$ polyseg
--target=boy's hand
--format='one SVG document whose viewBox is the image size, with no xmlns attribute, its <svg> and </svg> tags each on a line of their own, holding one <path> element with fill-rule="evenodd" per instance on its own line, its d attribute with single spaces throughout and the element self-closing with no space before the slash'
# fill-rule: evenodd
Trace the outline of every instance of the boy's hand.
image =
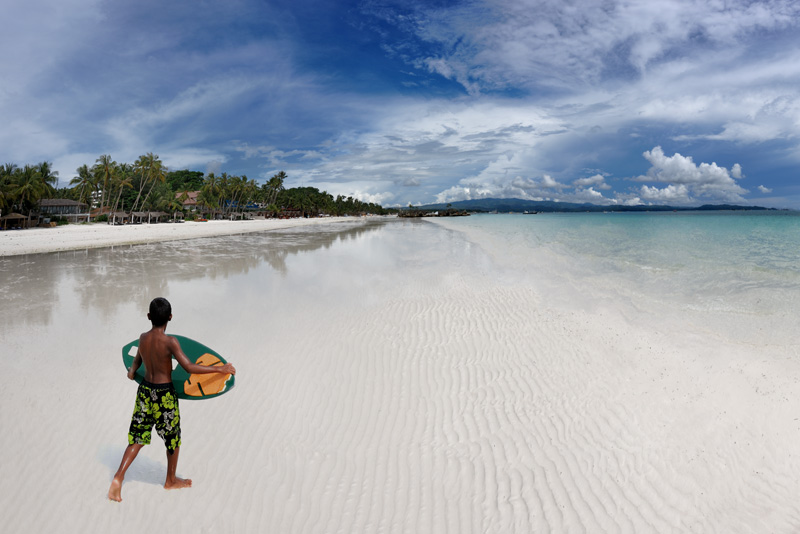
<svg viewBox="0 0 800 534">
<path fill-rule="evenodd" d="M 234 366 L 230 363 L 226 363 L 226 364 L 219 368 L 221 373 L 234 375 L 236 374 L 236 370 Z"/>
<path fill-rule="evenodd" d="M 134 380 L 135 372 L 132 366 L 128 368 L 128 371 L 127 376 L 130 380 Z"/>
</svg>

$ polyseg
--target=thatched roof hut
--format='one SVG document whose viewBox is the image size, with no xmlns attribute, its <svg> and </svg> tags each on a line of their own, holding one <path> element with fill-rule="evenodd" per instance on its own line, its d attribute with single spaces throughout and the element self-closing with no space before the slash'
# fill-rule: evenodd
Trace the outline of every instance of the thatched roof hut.
<svg viewBox="0 0 800 534">
<path fill-rule="evenodd" d="M 129 220 L 129 215 L 124 212 L 114 212 L 108 214 L 109 221 L 115 224 L 126 224 Z"/>
<path fill-rule="evenodd" d="M 28 218 L 24 215 L 17 213 L 13 213 L 0 217 L 0 227 L 4 230 L 10 229 L 28 228 Z"/>
</svg>

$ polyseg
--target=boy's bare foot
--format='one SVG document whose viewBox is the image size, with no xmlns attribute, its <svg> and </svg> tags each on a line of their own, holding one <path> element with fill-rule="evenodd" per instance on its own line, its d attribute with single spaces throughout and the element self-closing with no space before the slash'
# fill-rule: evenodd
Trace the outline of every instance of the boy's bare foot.
<svg viewBox="0 0 800 534">
<path fill-rule="evenodd" d="M 120 502 L 122 501 L 121 494 L 121 489 L 122 481 L 116 479 L 113 479 L 108 492 L 108 496 L 109 500 Z"/>
<path fill-rule="evenodd" d="M 192 483 L 192 479 L 183 479 L 175 477 L 173 481 L 166 481 L 164 487 L 164 488 L 168 490 L 186 488 L 191 487 Z"/>
</svg>

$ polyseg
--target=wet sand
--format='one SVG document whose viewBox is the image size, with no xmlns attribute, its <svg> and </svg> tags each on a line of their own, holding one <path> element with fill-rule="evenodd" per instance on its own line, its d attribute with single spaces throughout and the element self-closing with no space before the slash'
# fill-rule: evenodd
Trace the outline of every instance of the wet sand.
<svg viewBox="0 0 800 534">
<path fill-rule="evenodd" d="M 326 224 L 351 220 L 347 217 L 329 217 L 331 218 L 293 219 L 276 219 L 237 221 L 218 221 L 124 225 L 111 225 L 104 223 L 72 224 L 51 228 L 36 228 L 0 232 L 0 256 L 7 256 L 105 247 L 109 246 L 148 243 L 224 235 L 231 235 L 310 225 Z"/>
<path fill-rule="evenodd" d="M 788 353 L 757 347 L 748 350 L 706 332 L 646 329 L 626 318 L 624 303 L 559 302 L 542 298 L 541 286 L 565 282 L 547 270 L 524 274 L 507 269 L 465 236 L 426 221 L 375 220 L 171 242 L 0 258 L 3 349 L 0 360 L 11 378 L 0 391 L 0 446 L 5 458 L 0 479 L 0 504 L 8 532 L 304 532 L 475 532 L 794 532 L 800 527 L 796 408 L 800 370 Z M 120 504 L 107 501 L 106 491 L 124 450 L 136 386 L 126 379 L 119 349 L 146 328 L 146 304 L 157 295 L 171 300 L 175 317 L 168 330 L 205 342 L 235 364 L 238 370 L 235 390 L 216 399 L 181 402 L 183 439 L 177 476 L 193 478 L 193 488 L 168 492 L 162 489 L 166 463 L 163 445 L 156 436 L 128 471 Z"/>
</svg>

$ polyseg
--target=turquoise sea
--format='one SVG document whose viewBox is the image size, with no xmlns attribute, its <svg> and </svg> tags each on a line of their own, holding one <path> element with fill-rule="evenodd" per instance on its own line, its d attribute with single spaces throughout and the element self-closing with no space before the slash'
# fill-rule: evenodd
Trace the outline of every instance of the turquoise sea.
<svg viewBox="0 0 800 534">
<path fill-rule="evenodd" d="M 747 319 L 771 321 L 776 335 L 789 334 L 776 329 L 795 327 L 800 305 L 800 213 L 783 211 L 720 211 L 704 212 L 591 213 L 489 214 L 447 220 L 446 226 L 464 231 L 493 255 L 495 260 L 532 278 L 539 276 L 548 280 L 542 288 L 548 298 L 554 301 L 571 296 L 601 301 L 609 298 L 629 302 L 637 311 L 661 314 L 690 312 L 732 324 Z"/>
</svg>

